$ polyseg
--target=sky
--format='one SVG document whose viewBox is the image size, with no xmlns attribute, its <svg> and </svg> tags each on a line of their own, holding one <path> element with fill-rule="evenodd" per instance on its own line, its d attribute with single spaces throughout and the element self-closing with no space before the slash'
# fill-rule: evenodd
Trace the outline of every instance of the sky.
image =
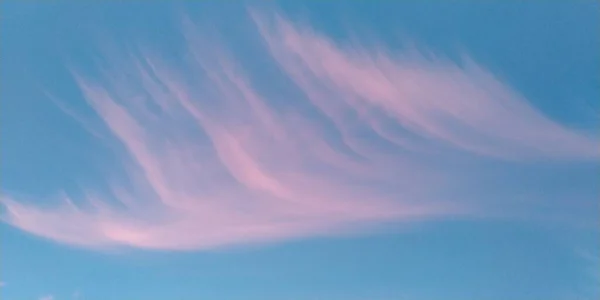
<svg viewBox="0 0 600 300">
<path fill-rule="evenodd" d="M 5 300 L 114 300 L 206 299 L 227 300 L 588 300 L 600 299 L 600 22 L 598 1 L 190 1 L 186 2 L 148 1 L 6 1 L 0 3 L 0 299 Z"/>
</svg>

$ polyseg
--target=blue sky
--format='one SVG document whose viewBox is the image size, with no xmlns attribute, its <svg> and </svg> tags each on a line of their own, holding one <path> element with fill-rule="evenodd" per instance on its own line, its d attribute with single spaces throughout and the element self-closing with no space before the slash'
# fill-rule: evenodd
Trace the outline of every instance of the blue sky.
<svg viewBox="0 0 600 300">
<path fill-rule="evenodd" d="M 100 300 L 209 299 L 371 300 L 488 299 L 596 299 L 600 297 L 599 172 L 600 65 L 599 4 L 593 1 L 516 3 L 500 1 L 446 3 L 441 1 L 273 2 L 99 2 L 57 1 L 52 3 L 3 1 L 0 22 L 0 97 L 1 193 L 0 294 L 2 299 L 96 299 Z"/>
</svg>

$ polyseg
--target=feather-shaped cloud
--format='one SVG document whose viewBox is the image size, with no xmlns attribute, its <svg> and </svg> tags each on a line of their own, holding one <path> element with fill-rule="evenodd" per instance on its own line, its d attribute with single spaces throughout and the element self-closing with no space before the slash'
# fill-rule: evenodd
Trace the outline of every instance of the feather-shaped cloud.
<svg viewBox="0 0 600 300">
<path fill-rule="evenodd" d="M 63 205 L 47 208 L 5 196 L 2 201 L 6 209 L 2 220 L 15 227 L 48 239 L 77 246 L 97 248 L 120 246 L 160 249 L 187 250 L 341 232 L 384 221 L 405 221 L 473 214 L 484 209 L 454 193 L 457 186 L 468 186 L 468 176 L 447 162 L 453 157 L 468 161 L 487 159 L 516 162 L 541 159 L 594 161 L 599 157 L 597 140 L 573 131 L 549 119 L 528 104 L 526 100 L 476 63 L 467 60 L 461 65 L 442 59 L 427 59 L 415 53 L 394 56 L 360 47 L 344 47 L 306 27 L 296 25 L 279 16 L 272 17 L 251 12 L 265 51 L 285 77 L 272 79 L 273 86 L 286 81 L 295 84 L 292 88 L 259 88 L 256 78 L 263 75 L 245 71 L 239 60 L 205 40 L 190 21 L 186 21 L 183 32 L 187 54 L 185 64 L 170 63 L 146 52 L 127 56 L 127 62 L 97 78 L 76 71 L 75 78 L 85 98 L 103 122 L 103 139 L 118 156 L 125 169 L 127 181 L 112 187 L 105 197 L 65 198 Z"/>
</svg>

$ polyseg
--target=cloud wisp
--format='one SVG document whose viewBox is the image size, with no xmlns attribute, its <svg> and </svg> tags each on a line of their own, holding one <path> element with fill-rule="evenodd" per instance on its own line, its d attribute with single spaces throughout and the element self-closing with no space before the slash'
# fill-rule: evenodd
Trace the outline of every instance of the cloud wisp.
<svg viewBox="0 0 600 300">
<path fill-rule="evenodd" d="M 121 246 L 169 250 L 190 250 L 342 232 L 385 221 L 408 221 L 471 214 L 481 209 L 453 194 L 455 186 L 468 181 L 468 177 L 452 173 L 457 170 L 445 161 L 451 157 L 474 160 L 481 159 L 516 162 L 531 160 L 572 160 L 593 161 L 598 159 L 597 140 L 568 129 L 537 111 L 519 95 L 471 60 L 459 65 L 448 60 L 426 58 L 414 53 L 394 56 L 360 47 L 343 47 L 325 36 L 280 17 L 250 12 L 266 54 L 285 77 L 271 80 L 244 69 L 242 59 L 209 41 L 189 19 L 184 22 L 185 60 L 177 64 L 146 50 L 124 54 L 124 64 L 105 69 L 98 78 L 75 71 L 76 82 L 103 124 L 93 131 L 116 153 L 123 168 L 124 180 L 101 193 L 89 188 L 81 200 L 66 195 L 60 205 L 49 207 L 23 202 L 4 195 L 2 202 L 6 209 L 2 217 L 5 222 L 24 231 L 59 242 L 83 247 L 98 248 Z"/>
</svg>

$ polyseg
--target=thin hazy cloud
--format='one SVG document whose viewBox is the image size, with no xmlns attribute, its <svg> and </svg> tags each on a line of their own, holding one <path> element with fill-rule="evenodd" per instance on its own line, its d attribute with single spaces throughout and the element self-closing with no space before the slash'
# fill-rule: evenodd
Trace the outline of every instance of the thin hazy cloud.
<svg viewBox="0 0 600 300">
<path fill-rule="evenodd" d="M 342 44 L 308 27 L 296 24 L 281 16 L 250 12 L 259 50 L 279 76 L 245 67 L 248 59 L 203 32 L 190 19 L 184 18 L 181 35 L 186 54 L 180 62 L 141 47 L 105 59 L 115 62 L 97 76 L 80 71 L 72 72 L 89 106 L 96 112 L 101 124 L 76 118 L 117 155 L 120 181 L 108 178 L 112 188 L 106 192 L 87 186 L 83 199 L 64 194 L 60 205 L 49 207 L 28 203 L 7 195 L 1 200 L 7 209 L 2 219 L 14 227 L 54 241 L 83 247 L 100 248 L 117 246 L 177 250 L 191 250 L 238 244 L 269 242 L 298 237 L 351 232 L 372 224 L 437 220 L 454 216 L 475 217 L 491 214 L 491 208 L 500 205 L 492 190 L 482 191 L 471 183 L 479 174 L 467 171 L 477 165 L 490 162 L 516 167 L 532 162 L 597 161 L 599 140 L 570 129 L 542 114 L 517 92 L 467 56 L 460 63 L 441 57 L 424 56 L 414 49 L 398 52 L 391 49 Z"/>
</svg>

